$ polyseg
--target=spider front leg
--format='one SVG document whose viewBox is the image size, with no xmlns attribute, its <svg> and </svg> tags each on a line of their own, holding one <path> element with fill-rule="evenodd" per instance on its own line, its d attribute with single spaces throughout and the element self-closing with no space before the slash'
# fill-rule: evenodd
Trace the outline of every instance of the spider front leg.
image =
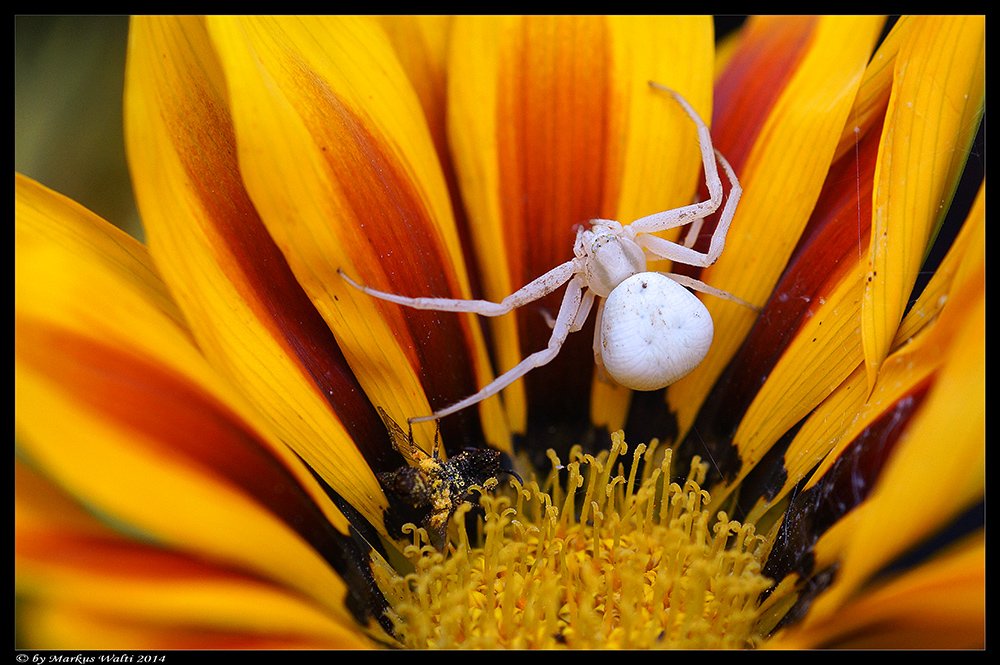
<svg viewBox="0 0 1000 665">
<path fill-rule="evenodd" d="M 722 203 L 723 193 L 722 183 L 716 161 L 717 152 L 713 147 L 709 128 L 690 104 L 678 93 L 660 84 L 650 81 L 649 85 L 654 88 L 669 93 L 696 125 L 709 199 L 679 208 L 638 219 L 629 224 L 634 233 L 653 233 L 683 226 L 704 218 L 718 210 Z"/>
<path fill-rule="evenodd" d="M 658 231 L 677 227 L 692 220 L 681 222 L 675 215 L 676 211 L 667 211 L 642 218 L 629 225 L 632 230 L 643 229 L 641 235 L 637 234 L 634 241 L 657 257 L 688 265 L 706 267 L 715 263 L 721 255 L 725 245 L 725 241 L 742 193 L 742 189 L 730 164 L 720 153 L 716 152 L 716 156 L 723 168 L 731 185 L 731 189 L 714 232 L 707 252 L 700 252 L 690 247 L 688 242 L 680 244 L 649 234 L 649 230 Z M 655 220 L 659 220 L 659 225 L 651 225 Z M 688 240 L 692 245 L 694 239 L 689 236 Z"/>
<path fill-rule="evenodd" d="M 530 355 L 475 394 L 429 416 L 410 418 L 409 423 L 415 423 L 438 419 L 464 409 L 498 393 L 533 369 L 549 363 L 559 352 L 567 336 L 573 329 L 584 303 L 582 279 L 574 277 L 569 282 L 553 326 L 553 330 L 546 348 Z"/>
<path fill-rule="evenodd" d="M 484 316 L 494 317 L 502 315 L 547 295 L 572 278 L 576 271 L 575 261 L 568 261 L 546 273 L 505 298 L 499 303 L 483 300 L 473 300 L 427 297 L 406 297 L 381 291 L 359 284 L 347 276 L 342 270 L 338 269 L 338 274 L 350 285 L 373 297 L 417 309 L 439 311 L 475 313 Z"/>
<path fill-rule="evenodd" d="M 585 324 L 593 305 L 596 296 L 592 290 L 588 289 L 583 292 L 582 300 L 575 320 L 571 325 L 569 332 L 578 332 Z M 541 312 L 547 326 L 551 329 L 555 328 L 556 320 L 547 310 L 542 309 Z"/>
</svg>

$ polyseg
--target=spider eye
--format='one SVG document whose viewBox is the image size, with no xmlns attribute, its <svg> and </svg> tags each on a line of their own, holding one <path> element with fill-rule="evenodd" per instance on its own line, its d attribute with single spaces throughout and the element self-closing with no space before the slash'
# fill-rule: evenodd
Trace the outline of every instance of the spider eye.
<svg viewBox="0 0 1000 665">
<path fill-rule="evenodd" d="M 628 278 L 612 291 L 605 302 L 601 330 L 601 353 L 606 370 L 620 385 L 636 390 L 658 390 L 678 380 L 692 371 L 704 358 L 710 347 L 714 332 L 711 316 L 702 302 L 690 292 L 670 278 L 658 273 L 644 272 Z"/>
</svg>

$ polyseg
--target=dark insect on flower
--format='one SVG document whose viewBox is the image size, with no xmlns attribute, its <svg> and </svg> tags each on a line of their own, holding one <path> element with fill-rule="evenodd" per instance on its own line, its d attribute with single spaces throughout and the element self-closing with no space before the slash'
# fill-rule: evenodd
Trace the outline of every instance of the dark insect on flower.
<svg viewBox="0 0 1000 665">
<path fill-rule="evenodd" d="M 407 463 L 395 470 L 378 474 L 378 478 L 389 498 L 391 506 L 387 521 L 392 527 L 400 527 L 407 522 L 421 523 L 435 548 L 442 550 L 446 542 L 448 525 L 456 510 L 464 503 L 472 503 L 474 486 L 490 491 L 498 486 L 498 475 L 505 474 L 515 477 L 520 483 L 520 477 L 512 471 L 503 468 L 499 450 L 470 448 L 444 461 L 439 454 L 439 442 L 436 434 L 433 452 L 430 456 L 415 444 L 411 432 L 406 432 L 378 406 L 379 413 L 390 435 L 394 449 L 401 454 Z"/>
</svg>

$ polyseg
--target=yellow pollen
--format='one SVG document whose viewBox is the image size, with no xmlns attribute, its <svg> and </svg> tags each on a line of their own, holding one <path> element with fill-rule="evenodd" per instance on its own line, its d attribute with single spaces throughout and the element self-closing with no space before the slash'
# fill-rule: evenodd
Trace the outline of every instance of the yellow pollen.
<svg viewBox="0 0 1000 665">
<path fill-rule="evenodd" d="M 710 516 L 708 493 L 701 488 L 707 467 L 696 459 L 685 483 L 670 482 L 671 451 L 666 449 L 658 466 L 654 464 L 656 444 L 637 446 L 627 479 L 617 460 L 628 451 L 621 432 L 616 432 L 611 450 L 595 457 L 572 450 L 565 468 L 550 450 L 553 469 L 543 486 L 532 480 L 522 487 L 513 479 L 514 493 L 480 497 L 486 515 L 474 545 L 463 527 L 467 504 L 456 513 L 456 536 L 443 553 L 430 546 L 423 530 L 412 526 L 413 543 L 403 551 L 414 570 L 385 583 L 399 644 L 408 648 L 748 648 L 758 644 L 759 595 L 771 585 L 760 573 L 767 546 L 766 539 L 756 534 L 754 526 L 729 520 L 724 511 Z M 566 485 L 558 483 L 559 470 L 565 469 Z"/>
</svg>

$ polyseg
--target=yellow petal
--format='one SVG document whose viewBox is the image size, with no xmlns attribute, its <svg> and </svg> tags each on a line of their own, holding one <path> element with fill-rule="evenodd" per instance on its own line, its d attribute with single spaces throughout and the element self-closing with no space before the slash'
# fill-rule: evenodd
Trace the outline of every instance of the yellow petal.
<svg viewBox="0 0 1000 665">
<path fill-rule="evenodd" d="M 769 324 L 755 331 L 741 357 L 781 353 L 775 364 L 760 368 L 749 363 L 749 378 L 728 379 L 745 390 L 755 391 L 754 370 L 766 378 L 734 434 L 732 443 L 738 450 L 740 467 L 727 483 L 729 490 L 712 492 L 717 501 L 725 498 L 788 430 L 813 410 L 851 374 L 836 399 L 828 400 L 799 432 L 784 456 L 786 472 L 785 490 L 793 486 L 826 455 L 845 427 L 857 434 L 869 420 L 857 416 L 878 408 L 874 403 L 863 408 L 865 392 L 858 393 L 854 370 L 862 360 L 860 321 L 868 227 L 869 205 L 879 136 L 878 127 L 878 98 L 887 104 L 890 80 L 885 77 L 886 62 L 895 56 L 884 44 L 866 75 L 852 118 L 867 118 L 847 125 L 844 133 L 854 144 L 832 168 L 810 227 L 827 218 L 837 221 L 821 231 L 826 235 L 814 237 L 791 265 L 778 288 L 764 315 Z M 899 344 L 933 318 L 946 296 L 953 268 L 947 261 L 911 313 L 905 335 L 900 336 Z M 792 321 L 786 326 L 779 319 L 779 309 L 794 307 L 787 300 L 812 300 L 802 321 Z M 762 331 L 773 330 L 792 338 L 786 345 L 762 341 Z M 910 357 L 905 367 L 924 367 L 924 375 L 938 364 L 932 353 L 920 366 Z M 894 368 L 893 373 L 908 387 L 922 374 L 914 369 L 909 375 Z M 959 240 L 948 255 L 952 264 L 964 253 L 964 243 Z M 740 413 L 731 400 L 712 398 L 728 413 Z M 977 225 L 971 217 L 961 237 L 966 237 Z M 889 47 L 902 41 L 895 30 L 890 36 Z M 881 94 L 872 87 L 881 80 L 886 90 Z M 769 503 L 777 499 L 769 493 Z"/>
<path fill-rule="evenodd" d="M 894 87 L 883 131 L 883 145 L 878 165 L 873 203 L 872 239 L 863 304 L 862 335 L 870 387 L 874 382 L 877 370 L 889 351 L 918 272 L 955 189 L 983 108 L 985 89 L 985 16 L 973 17 L 921 17 L 915 21 L 894 63 Z"/>
<path fill-rule="evenodd" d="M 446 112 L 447 79 L 446 70 L 450 31 L 453 16 L 408 16 L 381 16 L 379 20 L 419 98 L 440 159 L 449 161 L 450 157 L 447 145 Z"/>
<path fill-rule="evenodd" d="M 126 77 L 126 137 L 134 190 L 149 242 L 163 278 L 190 324 L 198 344 L 214 366 L 232 381 L 268 420 L 270 428 L 373 524 L 381 524 L 385 502 L 369 461 L 384 456 L 389 444 L 382 422 L 351 373 L 332 336 L 264 228 L 243 186 L 221 70 L 202 23 L 198 19 L 137 17 L 133 20 Z"/>
<path fill-rule="evenodd" d="M 948 341 L 937 346 L 943 363 L 935 376 L 933 386 L 897 445 L 870 497 L 855 511 L 844 517 L 846 526 L 836 553 L 818 546 L 817 559 L 840 560 L 836 584 L 817 603 L 817 613 L 836 611 L 839 604 L 881 568 L 946 528 L 956 517 L 984 498 L 985 483 L 985 263 L 954 292 L 935 327 Z M 894 379 L 888 373 L 875 385 Z"/>
<path fill-rule="evenodd" d="M 19 636 L 31 648 L 186 648 L 261 647 L 265 644 L 319 648 L 362 648 L 368 644 L 356 628 L 336 622 L 300 595 L 256 577 L 184 553 L 159 549 L 149 542 L 134 541 L 112 530 L 36 471 L 15 460 L 15 586 L 24 599 L 20 606 Z M 86 622 L 89 628 L 81 634 L 76 628 Z M 154 635 L 159 641 L 141 641 Z"/>
<path fill-rule="evenodd" d="M 908 571 L 896 578 L 881 584 L 852 600 L 834 615 L 817 620 L 808 617 L 802 623 L 777 634 L 765 646 L 772 649 L 838 648 L 857 649 L 982 649 L 985 645 L 986 607 L 985 536 L 981 532 L 944 555 Z"/>
<path fill-rule="evenodd" d="M 941 350 L 949 347 L 963 320 L 952 314 L 937 321 L 937 313 L 954 298 L 949 289 L 953 283 L 964 283 L 985 263 L 984 192 L 983 188 L 960 233 L 925 292 L 930 301 L 926 307 L 915 306 L 907 318 L 922 321 L 906 325 L 909 335 L 899 340 L 898 348 L 883 365 L 875 389 L 869 392 L 865 368 L 861 365 L 826 399 L 807 418 L 784 453 L 785 479 L 782 488 L 769 494 L 768 505 L 779 504 L 807 475 L 813 477 L 802 489 L 806 490 L 819 482 L 848 446 L 855 445 L 858 437 L 880 419 L 900 417 L 895 414 L 896 405 L 916 393 L 922 394 L 947 356 Z M 838 548 L 831 546 L 828 560 L 838 557 Z"/>
<path fill-rule="evenodd" d="M 731 489 L 735 489 L 780 438 L 819 403 L 837 388 L 860 362 L 860 341 L 855 322 L 860 309 L 857 296 L 861 287 L 861 279 L 849 279 L 839 284 L 835 290 L 823 295 L 824 304 L 814 314 L 788 347 L 748 410 L 733 438 L 733 445 L 737 448 L 742 465 L 738 475 L 727 482 L 727 491 L 713 491 L 713 499 L 721 501 Z M 850 353 L 852 346 L 857 352 Z"/>
<path fill-rule="evenodd" d="M 42 607 L 53 606 L 70 615 L 75 612 L 92 617 L 95 625 L 84 643 L 71 644 L 58 637 L 72 626 L 72 620 L 64 620 L 60 627 L 51 616 L 50 632 L 35 626 L 38 615 L 30 613 L 23 619 L 34 648 L 95 648 L 110 649 L 149 648 L 148 644 L 124 641 L 114 626 L 178 631 L 173 640 L 160 644 L 159 648 L 194 648 L 189 641 L 200 632 L 204 647 L 220 647 L 243 638 L 250 647 L 256 640 L 308 644 L 316 648 L 361 648 L 371 645 L 356 628 L 337 621 L 299 593 L 264 580 L 175 552 L 132 541 L 110 541 L 91 538 L 70 538 L 58 533 L 55 537 L 21 537 L 14 557 L 20 578 L 29 578 L 31 590 L 40 591 Z"/>
<path fill-rule="evenodd" d="M 880 45 L 868 64 L 860 87 L 836 152 L 837 159 L 848 153 L 857 153 L 859 137 L 865 134 L 873 127 L 882 125 L 892 88 L 893 67 L 900 49 L 906 42 L 911 28 L 914 24 L 914 17 L 901 17 L 893 26 Z"/>
<path fill-rule="evenodd" d="M 135 651 L 198 650 L 236 650 L 355 649 L 370 648 L 370 643 L 359 643 L 356 637 L 349 635 L 318 638 L 299 632 L 279 634 L 253 630 L 227 630 L 180 621 L 176 624 L 138 620 L 113 614 L 95 613 L 92 609 L 67 602 L 50 602 L 44 600 L 25 604 L 19 611 L 23 619 L 24 629 L 19 631 L 19 637 L 28 645 L 44 645 L 37 648 L 58 649 L 76 652 L 80 650 L 106 651 L 112 649 Z M 248 596 L 233 601 L 245 601 L 243 606 L 262 599 Z"/>
<path fill-rule="evenodd" d="M 702 272 L 701 279 L 757 305 L 763 305 L 781 274 L 816 203 L 882 23 L 882 18 L 837 16 L 818 19 L 778 99 L 773 104 L 745 163 L 737 169 L 744 191 L 720 261 Z M 715 298 L 705 300 L 715 322 L 715 339 L 707 357 L 696 370 L 667 389 L 667 399 L 672 410 L 676 409 L 681 433 L 687 432 L 705 397 L 757 318 L 754 312 L 735 303 Z M 741 64 L 738 53 L 730 60 L 730 68 Z M 737 127 L 727 126 L 719 131 L 738 132 Z M 753 71 L 744 85 L 752 85 Z"/>
<path fill-rule="evenodd" d="M 30 467 L 22 460 L 15 457 L 14 487 L 15 543 L 16 549 L 20 534 L 42 532 L 70 533 L 77 537 L 84 536 L 110 538 L 115 532 L 59 489 L 36 469 Z M 16 573 L 15 584 L 21 578 Z"/>
<path fill-rule="evenodd" d="M 900 325 L 893 343 L 893 349 L 902 345 L 919 330 L 933 321 L 948 301 L 948 296 L 954 285 L 963 283 L 969 278 L 969 274 L 978 270 L 980 265 L 985 263 L 985 196 L 986 188 L 984 179 L 962 228 L 946 255 Z"/>
<path fill-rule="evenodd" d="M 734 359 L 732 366 L 699 415 L 699 422 L 715 421 L 718 432 L 734 431 L 731 444 L 738 459 L 732 463 L 732 473 L 726 476 L 726 490 L 713 490 L 714 499 L 721 500 L 745 478 L 781 438 L 843 384 L 861 363 L 860 316 L 864 250 L 867 243 L 872 181 L 879 144 L 878 115 L 862 131 L 844 130 L 854 139 L 854 147 L 832 165 L 805 235 L 771 296 L 760 320 Z M 785 454 L 786 487 L 802 478 L 791 472 L 811 469 L 829 450 L 806 442 L 808 453 L 791 449 Z M 721 450 L 712 453 L 720 466 L 726 466 Z M 865 99 L 880 96 L 869 89 Z"/>
</svg>

